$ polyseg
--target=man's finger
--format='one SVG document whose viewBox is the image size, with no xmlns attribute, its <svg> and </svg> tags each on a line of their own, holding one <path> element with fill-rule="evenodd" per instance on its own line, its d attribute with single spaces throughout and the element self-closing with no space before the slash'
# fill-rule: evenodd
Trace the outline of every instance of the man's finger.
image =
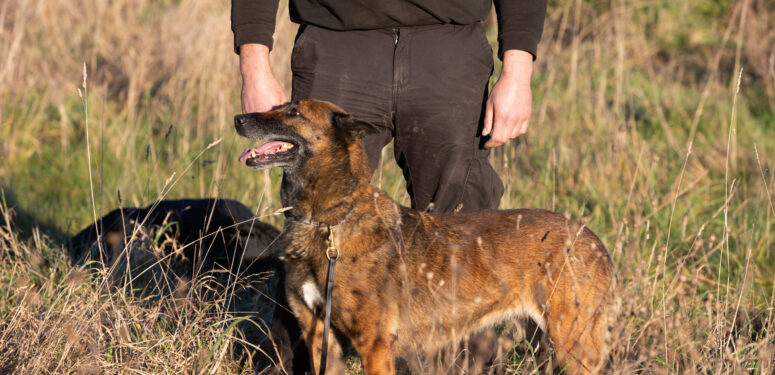
<svg viewBox="0 0 775 375">
<path fill-rule="evenodd" d="M 513 139 L 521 135 L 520 130 L 521 132 L 521 126 L 522 125 L 518 124 L 517 125 L 513 127 L 510 133 L 509 139 Z"/>
<path fill-rule="evenodd" d="M 520 129 L 520 134 L 518 135 L 522 135 L 526 134 L 529 127 L 529 121 L 527 120 L 523 122 Z"/>
<path fill-rule="evenodd" d="M 492 148 L 500 146 L 504 144 L 505 142 L 497 140 L 491 139 L 489 141 L 485 143 L 485 147 L 488 148 Z"/>
<path fill-rule="evenodd" d="M 482 136 L 485 136 L 489 135 L 492 129 L 493 117 L 494 117 L 492 100 L 489 98 L 486 104 L 485 115 L 483 125 Z"/>
<path fill-rule="evenodd" d="M 492 132 L 491 137 L 485 145 L 487 147 L 496 147 L 504 144 L 507 139 L 506 120 L 500 116 L 495 116 L 492 122 Z"/>
</svg>

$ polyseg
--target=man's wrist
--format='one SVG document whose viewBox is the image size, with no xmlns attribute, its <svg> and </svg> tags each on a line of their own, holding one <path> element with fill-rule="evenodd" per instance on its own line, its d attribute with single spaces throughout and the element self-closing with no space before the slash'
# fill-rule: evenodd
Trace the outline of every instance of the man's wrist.
<svg viewBox="0 0 775 375">
<path fill-rule="evenodd" d="M 269 61 L 269 48 L 263 44 L 251 43 L 240 46 L 240 69 L 243 79 L 256 77 L 260 77 L 272 74 Z"/>
<path fill-rule="evenodd" d="M 512 49 L 505 52 L 503 58 L 503 66 L 500 78 L 505 80 L 512 81 L 517 85 L 522 86 L 529 86 L 532 74 L 533 66 L 533 55 L 526 51 Z"/>
</svg>

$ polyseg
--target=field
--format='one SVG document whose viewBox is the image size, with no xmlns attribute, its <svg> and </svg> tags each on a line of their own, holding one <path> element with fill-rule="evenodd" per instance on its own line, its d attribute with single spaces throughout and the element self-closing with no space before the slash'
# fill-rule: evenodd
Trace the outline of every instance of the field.
<svg viewBox="0 0 775 375">
<path fill-rule="evenodd" d="M 534 108 L 528 135 L 495 151 L 491 159 L 507 185 L 501 208 L 534 207 L 552 209 L 582 220 L 607 244 L 617 269 L 622 307 L 608 370 L 615 373 L 773 373 L 775 361 L 775 128 L 775 4 L 766 0 L 715 1 L 551 0 L 533 79 Z M 232 116 L 239 111 L 240 78 L 229 25 L 228 0 L 4 0 L 0 5 L 0 186 L 3 206 L 0 233 L 0 373 L 251 373 L 260 356 L 238 326 L 262 327 L 259 321 L 229 308 L 235 288 L 196 279 L 173 287 L 167 299 L 149 299 L 127 287 L 107 288 L 107 272 L 72 266 L 63 246 L 66 238 L 117 206 L 145 206 L 161 198 L 218 197 L 240 200 L 264 220 L 281 227 L 278 171 L 250 172 L 235 160 L 247 143 L 233 132 Z M 281 5 L 272 70 L 289 87 L 288 61 L 295 29 Z M 373 181 L 402 203 L 409 204 L 400 173 L 387 150 Z M 533 372 L 531 359 L 516 358 L 508 365 L 508 373 Z M 488 20 L 488 36 L 495 41 L 495 24 Z M 207 289 L 226 291 L 206 300 Z"/>
</svg>

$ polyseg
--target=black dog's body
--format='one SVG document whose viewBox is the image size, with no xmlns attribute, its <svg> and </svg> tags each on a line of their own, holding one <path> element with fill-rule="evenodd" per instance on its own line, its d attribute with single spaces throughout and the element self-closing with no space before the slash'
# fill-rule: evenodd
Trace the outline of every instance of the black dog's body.
<svg viewBox="0 0 775 375">
<path fill-rule="evenodd" d="M 90 260 L 97 260 L 111 264 L 133 236 L 136 243 L 146 240 L 165 239 L 164 235 L 176 241 L 183 251 L 170 259 L 176 269 L 189 276 L 194 269 L 209 270 L 217 263 L 225 268 L 235 270 L 244 254 L 242 266 L 246 266 L 250 261 L 265 257 L 264 251 L 280 232 L 273 226 L 254 219 L 251 210 L 237 201 L 225 199 L 184 199 L 160 201 L 144 208 L 130 207 L 115 209 L 81 231 L 70 240 L 68 246 L 72 259 L 78 263 Z"/>
<path fill-rule="evenodd" d="M 230 291 L 235 295 L 227 309 L 233 309 L 235 314 L 248 313 L 253 321 L 238 326 L 247 341 L 263 348 L 263 352 L 272 357 L 255 356 L 256 365 L 267 367 L 279 361 L 274 357 L 275 349 L 280 353 L 292 353 L 290 337 L 297 335 L 298 324 L 287 319 L 274 319 L 271 333 L 279 339 L 272 343 L 267 340 L 265 327 L 257 328 L 257 324 L 271 320 L 276 300 L 284 300 L 283 283 L 271 280 L 270 275 L 281 281 L 285 278 L 282 264 L 266 250 L 281 232 L 273 226 L 257 220 L 249 208 L 237 201 L 225 199 L 183 199 L 160 201 L 143 208 L 129 207 L 115 209 L 81 231 L 69 241 L 68 248 L 74 263 L 97 262 L 91 264 L 112 267 L 110 278 L 119 285 L 129 267 L 133 276 L 146 275 L 133 286 L 141 286 L 144 293 L 160 296 L 169 295 L 178 283 L 206 275 L 207 280 L 217 280 L 207 290 L 231 286 L 235 281 L 234 274 L 243 275 L 242 282 L 250 283 L 248 288 L 236 287 Z M 209 293 L 197 294 L 204 302 L 215 296 Z M 156 263 L 164 263 L 163 272 Z M 159 281 L 167 277 L 170 282 Z"/>
</svg>

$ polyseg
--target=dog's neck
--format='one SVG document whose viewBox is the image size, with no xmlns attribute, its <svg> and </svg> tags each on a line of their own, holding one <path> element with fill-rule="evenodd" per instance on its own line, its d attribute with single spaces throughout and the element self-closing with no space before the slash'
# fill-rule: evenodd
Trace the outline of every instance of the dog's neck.
<svg viewBox="0 0 775 375">
<path fill-rule="evenodd" d="M 372 172 L 366 156 L 359 139 L 337 154 L 331 156 L 335 162 L 323 162 L 315 163 L 311 160 L 294 170 L 285 170 L 283 177 L 281 189 L 281 196 L 283 207 L 293 207 L 285 213 L 287 217 L 320 225 L 336 225 L 345 220 L 357 200 L 366 198 L 373 189 L 370 185 L 370 180 Z"/>
</svg>

